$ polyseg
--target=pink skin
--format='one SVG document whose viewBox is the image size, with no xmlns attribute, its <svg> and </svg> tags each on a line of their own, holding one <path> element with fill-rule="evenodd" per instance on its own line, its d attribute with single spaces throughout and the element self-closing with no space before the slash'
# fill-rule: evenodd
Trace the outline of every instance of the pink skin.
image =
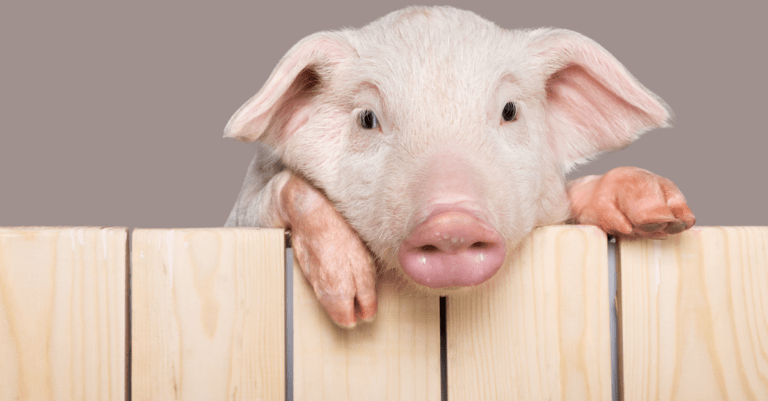
<svg viewBox="0 0 768 401">
<path fill-rule="evenodd" d="M 286 227 L 292 229 L 294 254 L 322 304 L 333 321 L 342 327 L 353 328 L 359 320 L 370 321 L 375 317 L 377 307 L 375 283 L 376 273 L 373 258 L 363 242 L 323 194 L 302 178 L 293 175 L 281 191 L 280 214 Z M 404 271 L 416 282 L 430 288 L 477 285 L 491 277 L 501 266 L 506 252 L 505 243 L 475 203 L 470 208 L 465 201 L 434 205 L 421 218 L 399 249 L 399 258 Z M 568 188 L 573 223 L 595 225 L 607 232 L 623 238 L 639 237 L 660 239 L 690 228 L 695 224 L 695 218 L 678 188 L 669 180 L 636 167 L 619 167 L 601 176 L 587 176 L 570 182 Z M 484 264 L 477 263 L 482 251 Z M 469 271 L 464 267 L 474 265 L 478 267 Z"/>
<path fill-rule="evenodd" d="M 474 177 L 460 156 L 439 153 L 425 167 L 429 173 L 418 191 L 423 200 L 412 223 L 413 228 L 398 249 L 398 258 L 403 271 L 418 284 L 432 289 L 458 286 L 474 286 L 486 281 L 502 266 L 506 252 L 506 242 L 494 227 L 482 197 L 477 190 Z"/>
<path fill-rule="evenodd" d="M 688 206 L 682 193 L 672 181 L 636 167 L 618 167 L 601 176 L 586 176 L 569 183 L 568 194 L 571 204 L 572 221 L 578 224 L 585 224 L 598 226 L 606 232 L 624 238 L 640 238 L 663 239 L 669 234 L 676 234 L 692 227 L 696 220 L 694 215 Z"/>
<path fill-rule="evenodd" d="M 376 274 L 372 256 L 356 232 L 334 208 L 325 195 L 299 176 L 292 174 L 280 193 L 279 214 L 282 220 L 281 225 L 292 230 L 291 238 L 294 255 L 307 279 L 313 287 L 317 297 L 333 321 L 340 326 L 350 328 L 355 326 L 358 320 L 370 321 L 375 317 L 377 310 L 375 279 Z"/>
<path fill-rule="evenodd" d="M 442 288 L 456 286 L 471 286 L 479 284 L 490 278 L 502 265 L 506 252 L 505 242 L 499 233 L 488 224 L 467 211 L 451 206 L 449 211 L 434 213 L 412 231 L 410 235 L 400 246 L 398 255 L 400 264 L 406 274 L 419 284 L 431 288 Z"/>
</svg>

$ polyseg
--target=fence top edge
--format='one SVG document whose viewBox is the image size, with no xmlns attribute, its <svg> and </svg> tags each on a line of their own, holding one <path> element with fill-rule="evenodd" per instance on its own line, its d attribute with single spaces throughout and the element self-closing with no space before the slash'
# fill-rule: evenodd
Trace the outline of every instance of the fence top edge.
<svg viewBox="0 0 768 401">
<path fill-rule="evenodd" d="M 275 230 L 286 231 L 282 228 L 244 227 L 224 227 L 220 226 L 210 227 L 180 227 L 150 228 L 119 226 L 0 226 L 0 230 L 4 231 L 33 230 L 43 231 L 48 230 L 94 229 L 103 229 L 130 230 L 134 231 L 139 230 L 145 231 L 178 230 L 183 231 L 206 230 Z M 537 227 L 533 230 L 560 229 L 600 230 L 596 226 L 586 225 L 557 224 Z M 768 228 L 768 226 L 761 226 L 756 225 L 752 226 L 695 226 L 688 231 L 697 231 L 713 229 L 752 228 L 757 228 L 759 229 Z"/>
<path fill-rule="evenodd" d="M 0 231 L 54 231 L 77 230 L 124 230 L 126 231 L 130 229 L 129 227 L 121 226 L 0 226 Z"/>
<path fill-rule="evenodd" d="M 172 230 L 182 230 L 186 231 L 205 230 L 273 230 L 286 231 L 282 228 L 243 227 L 190 227 L 192 228 L 186 227 L 149 228 L 118 226 L 0 226 L 0 230 L 14 231 L 21 230 L 26 230 L 31 231 L 35 230 L 40 231 L 49 230 L 54 231 L 78 229 L 104 229 L 153 231 Z"/>
<path fill-rule="evenodd" d="M 188 232 L 195 231 L 278 231 L 283 232 L 286 230 L 283 228 L 274 228 L 252 227 L 208 227 L 186 228 L 172 228 L 132 228 L 132 231 L 172 231 Z"/>
</svg>

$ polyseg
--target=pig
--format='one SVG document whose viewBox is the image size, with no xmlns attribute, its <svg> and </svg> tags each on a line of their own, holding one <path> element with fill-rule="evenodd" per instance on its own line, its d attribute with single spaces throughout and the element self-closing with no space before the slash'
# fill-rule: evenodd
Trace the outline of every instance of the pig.
<svg viewBox="0 0 768 401">
<path fill-rule="evenodd" d="M 600 176 L 588 176 L 566 183 L 566 173 L 599 154 L 623 148 L 649 129 L 668 126 L 672 115 L 664 102 L 643 86 L 606 50 L 582 34 L 562 29 L 505 30 L 469 11 L 446 7 L 411 7 L 391 13 L 359 29 L 320 32 L 306 37 L 288 50 L 260 91 L 237 110 L 225 127 L 225 137 L 256 144 L 256 154 L 226 225 L 291 228 L 295 258 L 332 321 L 346 328 L 374 318 L 377 307 L 375 279 L 383 270 L 393 270 L 403 283 L 429 294 L 444 295 L 457 290 L 481 286 L 497 273 L 520 241 L 536 227 L 566 222 L 595 225 L 612 234 L 627 237 L 663 238 L 694 226 L 696 220 L 679 189 L 671 181 L 635 167 L 620 167 Z"/>
</svg>

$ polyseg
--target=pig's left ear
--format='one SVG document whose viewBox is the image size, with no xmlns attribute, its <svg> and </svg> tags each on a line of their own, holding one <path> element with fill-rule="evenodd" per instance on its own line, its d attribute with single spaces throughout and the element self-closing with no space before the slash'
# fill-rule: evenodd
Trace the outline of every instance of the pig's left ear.
<svg viewBox="0 0 768 401">
<path fill-rule="evenodd" d="M 628 145 L 643 133 L 653 128 L 668 126 L 672 115 L 665 103 L 642 85 L 611 55 L 597 43 L 580 34 L 565 30 L 542 29 L 530 32 L 532 41 L 529 48 L 536 70 L 543 71 L 546 89 L 545 112 L 549 142 L 566 171 L 602 152 L 620 149 Z"/>
<path fill-rule="evenodd" d="M 307 121 L 312 112 L 313 101 L 325 85 L 335 66 L 354 53 L 352 48 L 341 33 L 333 32 L 319 32 L 303 39 L 291 48 L 278 64 L 260 91 L 239 108 L 230 119 L 225 129 L 224 136 L 246 142 L 252 142 L 258 139 L 273 145 L 286 139 Z"/>
</svg>

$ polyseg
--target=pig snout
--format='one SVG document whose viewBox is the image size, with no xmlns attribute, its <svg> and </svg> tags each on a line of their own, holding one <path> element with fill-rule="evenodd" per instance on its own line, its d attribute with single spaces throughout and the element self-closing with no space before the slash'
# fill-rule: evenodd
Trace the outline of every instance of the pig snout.
<svg viewBox="0 0 768 401">
<path fill-rule="evenodd" d="M 478 190 L 476 177 L 467 163 L 454 157 L 443 157 L 435 159 L 427 168 L 426 177 L 430 177 L 421 188 L 422 199 L 427 199 L 417 216 L 416 225 L 401 243 L 398 250 L 398 258 L 403 271 L 418 284 L 434 289 L 457 286 L 465 287 L 481 284 L 495 274 L 504 262 L 506 254 L 506 241 L 489 221 L 484 199 Z"/>
<path fill-rule="evenodd" d="M 455 286 L 471 286 L 480 284 L 495 274 L 502 265 L 506 255 L 505 242 L 500 234 L 487 223 L 470 212 L 453 206 L 444 211 L 434 213 L 414 229 L 399 248 L 399 261 L 405 273 L 419 284 L 431 288 L 441 288 Z"/>
</svg>

